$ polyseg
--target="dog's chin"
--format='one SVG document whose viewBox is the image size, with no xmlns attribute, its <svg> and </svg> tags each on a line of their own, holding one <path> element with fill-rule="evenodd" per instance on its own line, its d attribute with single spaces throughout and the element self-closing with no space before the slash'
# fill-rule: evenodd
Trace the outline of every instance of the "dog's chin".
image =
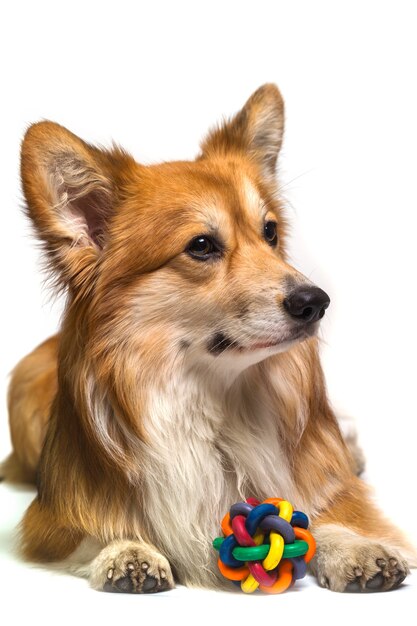
<svg viewBox="0 0 417 626">
<path fill-rule="evenodd" d="M 248 368 L 273 356 L 287 351 L 297 344 L 313 336 L 317 333 L 319 322 L 315 323 L 302 326 L 289 328 L 276 339 L 261 337 L 250 342 L 238 342 L 225 334 L 218 332 L 213 335 L 206 345 L 205 355 L 211 363 L 216 365 L 215 371 L 220 377 L 224 385 L 229 386 L 239 374 Z"/>
<path fill-rule="evenodd" d="M 254 352 L 268 350 L 272 352 L 282 352 L 287 350 L 295 344 L 317 335 L 318 329 L 318 323 L 312 323 L 301 328 L 293 329 L 283 337 L 276 341 L 272 340 L 268 342 L 261 342 L 263 341 L 255 342 L 246 346 L 242 346 L 241 351 L 244 352 Z"/>
<path fill-rule="evenodd" d="M 318 330 L 319 322 L 314 322 L 303 326 L 291 327 L 275 339 L 270 337 L 266 339 L 261 337 L 250 342 L 240 342 L 235 340 L 223 333 L 216 333 L 211 339 L 208 346 L 208 350 L 213 356 L 226 355 L 236 357 L 240 355 L 247 358 L 253 356 L 255 361 L 261 360 L 272 354 L 286 351 L 296 344 L 316 335 Z"/>
</svg>

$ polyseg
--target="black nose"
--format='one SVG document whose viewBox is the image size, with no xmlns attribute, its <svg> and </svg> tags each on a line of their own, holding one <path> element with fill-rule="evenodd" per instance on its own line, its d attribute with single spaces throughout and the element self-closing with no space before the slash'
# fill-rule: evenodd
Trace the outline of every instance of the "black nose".
<svg viewBox="0 0 417 626">
<path fill-rule="evenodd" d="M 304 322 L 310 322 L 319 320 L 324 316 L 325 310 L 330 305 L 330 298 L 323 290 L 317 287 L 298 287 L 291 292 L 288 297 L 284 299 L 283 304 L 288 313 L 294 318 Z"/>
</svg>

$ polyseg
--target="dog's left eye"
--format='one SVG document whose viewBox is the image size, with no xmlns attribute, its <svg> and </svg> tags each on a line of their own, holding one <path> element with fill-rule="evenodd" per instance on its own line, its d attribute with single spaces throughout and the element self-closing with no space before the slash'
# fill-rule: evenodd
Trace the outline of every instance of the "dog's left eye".
<svg viewBox="0 0 417 626">
<path fill-rule="evenodd" d="M 264 226 L 264 237 L 267 242 L 269 245 L 274 247 L 276 246 L 278 241 L 277 228 L 277 223 L 273 221 L 267 221 Z"/>
<path fill-rule="evenodd" d="M 186 251 L 190 256 L 199 260 L 207 260 L 216 256 L 220 255 L 221 251 L 219 247 L 216 243 L 211 237 L 205 235 L 201 235 L 192 239 L 187 246 Z"/>
</svg>

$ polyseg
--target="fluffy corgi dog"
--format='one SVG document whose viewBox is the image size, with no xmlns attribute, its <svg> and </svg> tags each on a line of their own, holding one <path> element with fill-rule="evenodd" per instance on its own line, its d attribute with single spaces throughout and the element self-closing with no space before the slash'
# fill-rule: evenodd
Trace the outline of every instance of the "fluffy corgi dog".
<svg viewBox="0 0 417 626">
<path fill-rule="evenodd" d="M 38 493 L 21 522 L 21 550 L 27 560 L 57 564 L 87 578 L 95 589 L 142 593 L 166 590 L 178 583 L 216 588 L 231 585 L 220 576 L 211 542 L 219 531 L 219 522 L 233 502 L 250 497 L 283 496 L 310 516 L 318 550 L 311 566 L 320 584 L 334 590 L 387 590 L 399 587 L 415 557 L 405 538 L 376 509 L 363 482 L 355 475 L 354 464 L 328 400 L 318 353 L 317 329 L 330 301 L 326 293 L 286 262 L 286 224 L 275 171 L 284 131 L 284 103 L 275 85 L 264 85 L 253 94 L 240 112 L 207 135 L 197 159 L 143 166 L 118 147 L 106 150 L 91 146 L 57 124 L 45 121 L 29 127 L 22 145 L 21 175 L 28 213 L 45 248 L 51 271 L 68 296 L 60 334 L 41 345 L 14 369 L 9 394 L 10 422 L 14 451 L 3 467 L 5 478 L 37 481 Z"/>
</svg>

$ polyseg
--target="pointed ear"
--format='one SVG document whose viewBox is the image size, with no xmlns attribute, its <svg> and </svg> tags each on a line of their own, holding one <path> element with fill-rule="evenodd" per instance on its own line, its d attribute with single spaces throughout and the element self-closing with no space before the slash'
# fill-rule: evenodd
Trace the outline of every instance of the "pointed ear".
<svg viewBox="0 0 417 626">
<path fill-rule="evenodd" d="M 225 154 L 234 152 L 245 153 L 259 166 L 263 175 L 269 178 L 274 177 L 277 159 L 282 143 L 284 128 L 284 105 L 282 97 L 277 87 L 273 84 L 265 84 L 255 91 L 246 103 L 242 110 L 237 113 L 234 117 L 210 133 L 201 146 L 203 151 L 203 157 L 218 154 Z"/>
<path fill-rule="evenodd" d="M 60 125 L 46 121 L 32 125 L 24 137 L 21 154 L 21 177 L 28 212 L 40 237 L 43 241 L 53 269 L 57 271 L 60 282 L 76 288 L 88 278 L 106 242 L 106 229 L 117 199 L 116 174 L 125 160 L 133 159 L 118 149 L 108 152 L 89 145 Z"/>
</svg>

